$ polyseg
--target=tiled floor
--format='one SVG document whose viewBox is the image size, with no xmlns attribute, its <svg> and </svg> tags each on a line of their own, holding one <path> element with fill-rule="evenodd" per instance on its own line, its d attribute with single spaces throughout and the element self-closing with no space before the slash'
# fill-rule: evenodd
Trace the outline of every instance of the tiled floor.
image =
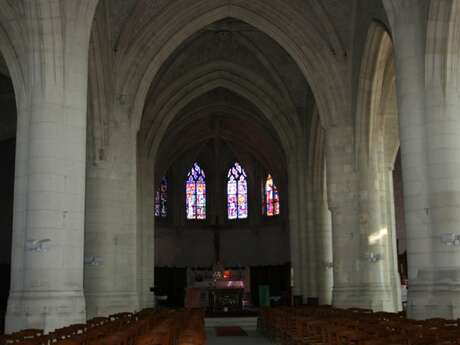
<svg viewBox="0 0 460 345">
<path fill-rule="evenodd" d="M 214 328 L 208 328 L 207 331 L 208 341 L 208 345 L 274 345 L 267 338 L 263 337 L 255 331 L 248 331 L 248 336 L 232 337 L 216 337 Z"/>
</svg>

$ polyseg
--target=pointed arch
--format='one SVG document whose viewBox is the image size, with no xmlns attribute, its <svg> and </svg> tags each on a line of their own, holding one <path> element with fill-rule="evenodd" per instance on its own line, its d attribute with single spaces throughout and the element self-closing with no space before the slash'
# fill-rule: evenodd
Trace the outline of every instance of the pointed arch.
<svg viewBox="0 0 460 345">
<path fill-rule="evenodd" d="M 208 65 L 202 68 L 190 72 L 184 75 L 184 79 L 174 83 L 160 94 L 152 104 L 146 104 L 145 114 L 155 114 L 152 122 L 141 124 L 145 129 L 145 141 L 151 156 L 155 156 L 157 149 L 169 125 L 173 120 L 177 113 L 196 98 L 216 88 L 225 88 L 243 97 L 259 108 L 276 130 L 286 153 L 295 145 L 293 140 L 292 131 L 299 129 L 300 125 L 290 126 L 288 117 L 284 114 L 284 110 L 276 101 L 276 91 L 267 86 L 263 88 L 257 87 L 260 82 L 250 71 L 227 64 L 216 63 Z"/>
<path fill-rule="evenodd" d="M 182 42 L 193 34 L 211 23 L 230 17 L 243 21 L 266 33 L 284 49 L 295 61 L 310 84 L 321 114 L 322 121 L 325 127 L 349 120 L 349 111 L 344 117 L 343 106 L 347 103 L 344 83 L 341 71 L 341 64 L 345 62 L 345 52 L 339 52 L 334 49 L 323 39 L 321 34 L 317 34 L 318 28 L 298 15 L 297 11 L 283 2 L 277 2 L 275 6 L 267 6 L 266 2 L 261 0 L 240 2 L 236 4 L 213 0 L 204 0 L 199 2 L 193 1 L 193 5 L 187 6 L 182 3 L 178 5 L 166 6 L 158 18 L 149 18 L 148 24 L 144 25 L 147 20 L 141 21 L 133 19 L 123 32 L 118 45 L 117 64 L 121 73 L 118 94 L 127 96 L 133 103 L 129 105 L 133 124 L 133 130 L 138 130 L 141 122 L 142 113 L 149 87 L 160 67 Z M 141 31 L 140 22 L 145 32 L 133 38 L 133 33 Z M 151 41 L 152 33 L 157 38 Z M 282 25 L 273 25 L 278 21 Z M 165 23 L 174 23 L 174 25 L 165 25 Z M 138 61 L 130 64 L 129 61 Z"/>
</svg>

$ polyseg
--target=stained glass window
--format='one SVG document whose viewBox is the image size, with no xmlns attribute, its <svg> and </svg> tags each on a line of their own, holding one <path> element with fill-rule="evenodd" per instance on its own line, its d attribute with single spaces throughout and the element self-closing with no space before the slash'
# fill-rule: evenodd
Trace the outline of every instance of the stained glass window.
<svg viewBox="0 0 460 345">
<path fill-rule="evenodd" d="M 156 217 L 166 218 L 167 214 L 167 180 L 165 176 L 161 178 L 159 189 L 155 192 L 154 213 Z"/>
<path fill-rule="evenodd" d="M 228 215 L 228 219 L 244 219 L 248 217 L 248 204 L 247 181 L 247 176 L 243 168 L 236 162 L 233 167 L 229 170 L 228 175 L 227 189 Z"/>
<path fill-rule="evenodd" d="M 206 219 L 206 189 L 205 174 L 203 170 L 201 169 L 197 163 L 194 163 L 191 170 L 188 174 L 186 184 L 186 215 L 187 219 Z"/>
<path fill-rule="evenodd" d="M 265 211 L 267 216 L 275 216 L 280 214 L 280 208 L 279 195 L 278 190 L 275 184 L 274 184 L 272 176 L 269 174 L 266 180 L 265 187 Z"/>
</svg>

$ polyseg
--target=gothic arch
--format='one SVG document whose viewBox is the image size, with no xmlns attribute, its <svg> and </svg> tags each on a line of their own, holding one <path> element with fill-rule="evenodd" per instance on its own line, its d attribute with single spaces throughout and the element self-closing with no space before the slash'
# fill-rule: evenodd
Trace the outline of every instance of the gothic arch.
<svg viewBox="0 0 460 345">
<path fill-rule="evenodd" d="M 190 81 L 185 83 L 182 81 L 175 87 L 181 87 L 172 92 L 172 97 L 167 98 L 165 104 L 161 104 L 159 109 L 145 109 L 148 113 L 153 112 L 157 114 L 157 120 L 151 123 L 147 131 L 145 140 L 150 156 L 154 156 L 164 134 L 177 113 L 193 100 L 211 90 L 221 87 L 228 89 L 248 100 L 264 113 L 267 118 L 274 126 L 277 131 L 283 145 L 285 152 L 289 152 L 291 147 L 294 145 L 293 138 L 285 121 L 279 123 L 279 114 L 284 112 L 273 100 L 273 94 L 268 93 L 254 85 L 251 81 L 235 74 L 217 69 L 205 74 L 203 78 L 197 79 L 192 76 Z M 158 99 L 162 99 L 161 95 Z"/>
<path fill-rule="evenodd" d="M 0 51 L 6 63 L 9 74 L 12 80 L 18 105 L 18 99 L 25 97 L 25 89 L 26 79 L 25 73 L 15 46 L 12 42 L 23 42 L 23 37 L 21 36 L 21 32 L 24 28 L 19 23 L 15 24 L 10 24 L 11 28 L 4 27 L 6 21 L 1 20 L 0 29 Z M 14 10 L 6 4 L 2 4 L 0 14 L 0 18 L 14 15 Z M 12 36 L 11 32 L 15 33 Z M 16 43 L 17 46 L 20 43 Z"/>
<path fill-rule="evenodd" d="M 136 24 L 127 25 L 117 48 L 119 54 L 117 59 L 121 73 L 119 94 L 133 96 L 131 116 L 134 121 L 133 130 L 138 130 L 143 108 L 150 84 L 160 67 L 170 55 L 185 39 L 205 26 L 224 18 L 233 17 L 250 24 L 266 33 L 282 46 L 296 62 L 313 89 L 324 125 L 336 124 L 346 119 L 339 117 L 344 109 L 348 109 L 339 65 L 344 61 L 343 55 L 335 55 L 321 38 L 316 27 L 303 20 L 288 6 L 281 3 L 269 6 L 259 0 L 236 4 L 212 0 L 203 0 L 190 6 L 174 4 L 163 10 L 161 20 L 151 20 L 150 24 L 140 20 L 138 25 L 145 24 L 144 31 L 133 39 L 128 32 L 137 33 Z M 134 94 L 130 94 L 130 90 L 136 90 Z M 136 64 L 128 63 L 136 60 Z M 274 25 L 275 21 L 281 25 Z"/>
</svg>

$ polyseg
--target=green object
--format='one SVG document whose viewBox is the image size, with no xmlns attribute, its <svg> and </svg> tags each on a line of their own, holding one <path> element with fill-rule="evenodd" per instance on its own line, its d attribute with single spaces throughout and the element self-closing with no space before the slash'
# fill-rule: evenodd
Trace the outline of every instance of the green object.
<svg viewBox="0 0 460 345">
<path fill-rule="evenodd" d="M 270 305 L 270 290 L 268 285 L 260 285 L 258 286 L 259 296 L 259 306 L 262 307 L 269 307 Z"/>
</svg>

